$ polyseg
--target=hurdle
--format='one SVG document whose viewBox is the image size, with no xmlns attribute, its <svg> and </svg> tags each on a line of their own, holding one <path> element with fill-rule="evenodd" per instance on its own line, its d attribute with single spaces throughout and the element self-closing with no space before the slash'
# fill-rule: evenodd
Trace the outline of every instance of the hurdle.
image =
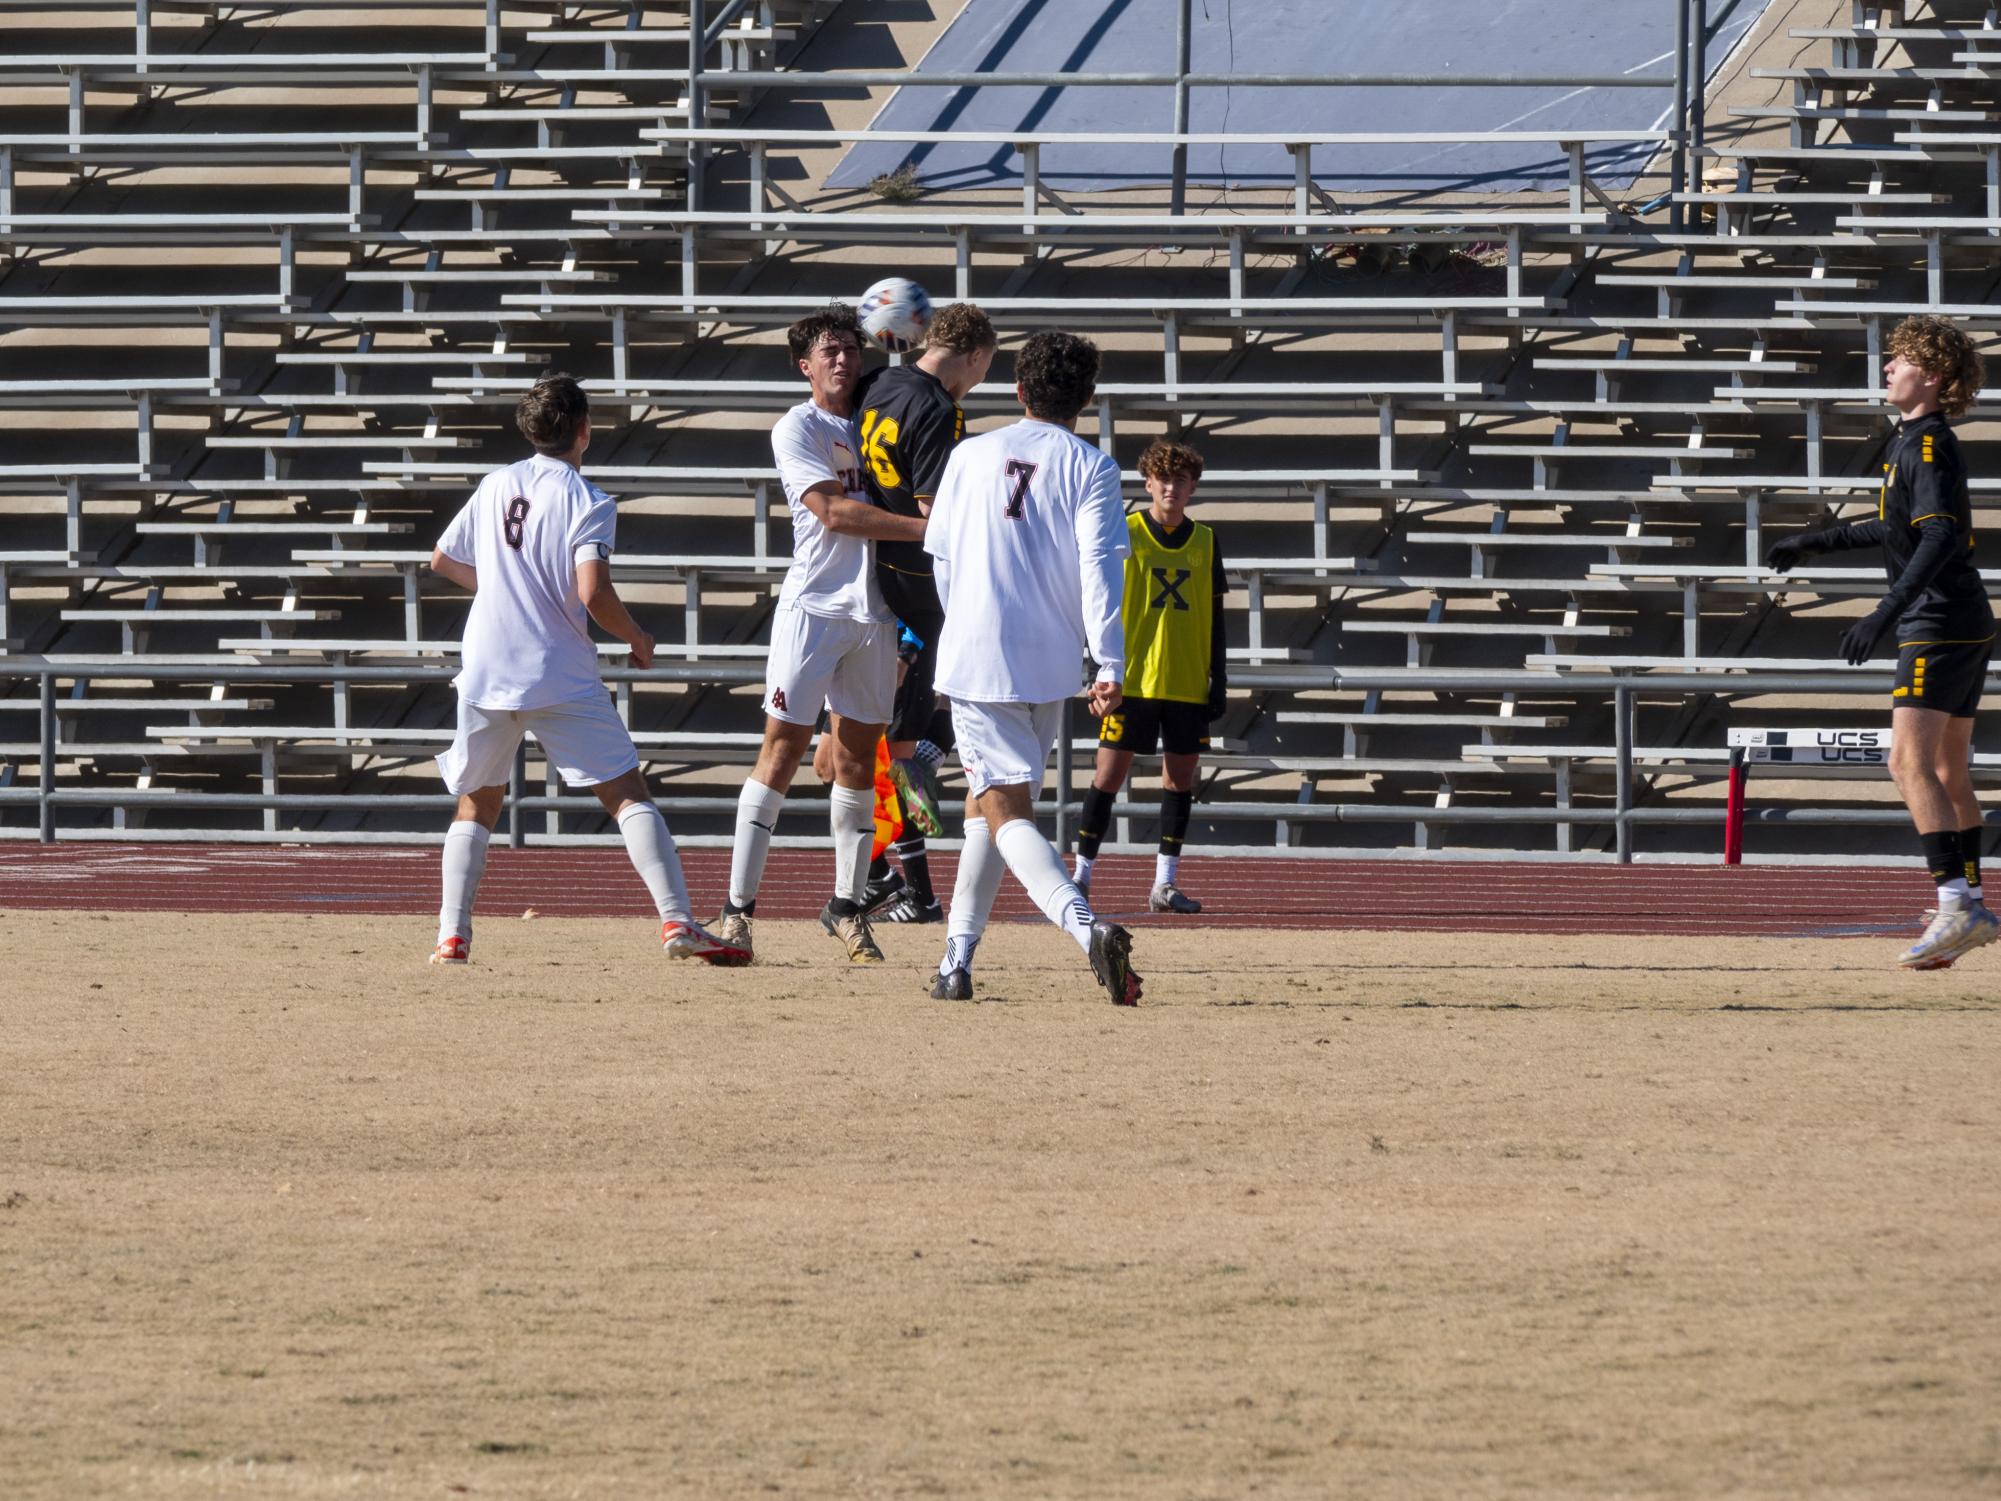
<svg viewBox="0 0 2001 1501">
<path fill-rule="evenodd" d="M 1830 729 L 1774 729 L 1745 727 L 1728 730 L 1729 765 L 1725 831 L 1724 864 L 1742 864 L 1742 835 L 1749 768 L 1752 764 L 1785 764 L 1800 766 L 1888 767 L 1893 732 L 1887 727 Z"/>
</svg>

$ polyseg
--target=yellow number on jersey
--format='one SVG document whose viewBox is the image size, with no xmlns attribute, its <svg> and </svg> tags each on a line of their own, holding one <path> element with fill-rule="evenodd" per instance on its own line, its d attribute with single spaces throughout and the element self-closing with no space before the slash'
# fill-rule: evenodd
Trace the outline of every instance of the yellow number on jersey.
<svg viewBox="0 0 2001 1501">
<path fill-rule="evenodd" d="M 900 436 L 900 426 L 895 418 L 882 416 L 875 408 L 865 413 L 861 431 L 863 453 L 879 484 L 887 491 L 902 488 L 904 483 L 888 451 L 888 445 L 894 445 Z"/>
</svg>

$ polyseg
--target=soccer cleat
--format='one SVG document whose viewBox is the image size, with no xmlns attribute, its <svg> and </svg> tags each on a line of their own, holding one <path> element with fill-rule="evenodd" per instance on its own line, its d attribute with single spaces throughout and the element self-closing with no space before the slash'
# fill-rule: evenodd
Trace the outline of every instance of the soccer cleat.
<svg viewBox="0 0 2001 1501">
<path fill-rule="evenodd" d="M 1956 955 L 1942 958 L 1933 958 L 1908 966 L 1915 971 L 1935 971 L 1952 968 Z M 1921 915 L 1927 926 L 1937 915 L 1937 908 L 1925 908 Z"/>
<path fill-rule="evenodd" d="M 464 965 L 469 963 L 469 938 L 453 936 L 439 941 L 429 957 L 429 963 L 433 965 Z"/>
<path fill-rule="evenodd" d="M 1092 924 L 1089 951 L 1089 961 L 1094 974 L 1115 1005 L 1137 1006 L 1142 994 L 1142 983 L 1130 962 L 1131 934 L 1121 926 L 1107 921 L 1099 921 Z"/>
<path fill-rule="evenodd" d="M 1149 911 L 1156 913 L 1170 913 L 1186 915 L 1199 914 L 1202 910 L 1202 903 L 1189 897 L 1176 886 L 1168 882 L 1153 887 L 1149 900 Z"/>
<path fill-rule="evenodd" d="M 827 933 L 840 939 L 845 945 L 849 961 L 856 964 L 872 964 L 884 962 L 885 957 L 873 938 L 867 917 L 860 912 L 844 915 L 834 914 L 831 902 L 820 913 L 820 922 Z"/>
<path fill-rule="evenodd" d="M 935 898 L 928 903 L 920 902 L 913 892 L 906 892 L 877 915 L 877 920 L 898 924 L 932 924 L 945 922 L 945 916 L 941 903 Z"/>
<path fill-rule="evenodd" d="M 697 924 L 668 921 L 663 923 L 661 932 L 663 947 L 668 956 L 675 959 L 700 958 L 714 966 L 739 967 L 751 963 L 752 955 L 748 947 L 738 947 L 723 940 Z"/>
<path fill-rule="evenodd" d="M 1080 880 L 1073 878 L 1073 883 L 1088 906 L 1090 900 L 1091 885 L 1088 878 Z"/>
<path fill-rule="evenodd" d="M 1913 969 L 1940 968 L 1974 948 L 1993 942 L 2001 930 L 2001 923 L 1981 904 L 1957 910 L 1935 912 L 1923 935 L 1899 958 L 1900 965 Z"/>
<path fill-rule="evenodd" d="M 753 955 L 752 920 L 749 913 L 731 910 L 726 907 L 722 914 L 706 928 L 708 933 L 728 948 L 743 955 L 742 959 L 731 961 L 736 964 L 750 964 Z"/>
<path fill-rule="evenodd" d="M 974 997 L 972 979 L 969 971 L 962 968 L 936 974 L 930 992 L 932 999 L 959 1001 L 972 1001 Z"/>
<path fill-rule="evenodd" d="M 906 880 L 900 873 L 892 870 L 879 881 L 869 881 L 860 908 L 865 915 L 873 915 L 886 905 L 894 902 L 906 892 Z"/>
<path fill-rule="evenodd" d="M 891 762 L 889 775 L 910 821 L 927 839 L 944 837 L 945 831 L 935 779 L 929 767 L 913 758 L 899 758 Z"/>
</svg>

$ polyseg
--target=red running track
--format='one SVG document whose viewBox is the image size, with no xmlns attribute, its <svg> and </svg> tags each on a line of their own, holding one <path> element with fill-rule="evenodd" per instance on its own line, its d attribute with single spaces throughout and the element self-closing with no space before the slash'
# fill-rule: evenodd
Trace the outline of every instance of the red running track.
<svg viewBox="0 0 2001 1501">
<path fill-rule="evenodd" d="M 1093 903 L 1101 913 L 1134 922 L 1248 924 L 1261 928 L 1838 937 L 1905 933 L 1933 894 L 1921 870 L 1872 867 L 1612 865 L 1217 857 L 1195 855 L 1182 865 L 1182 885 L 1206 904 L 1201 918 L 1153 918 L 1144 911 L 1152 874 L 1152 857 L 1108 856 L 1093 876 Z M 0 845 L 0 909 L 76 909 L 218 912 L 333 912 L 415 915 L 437 911 L 439 858 L 435 847 L 236 846 L 93 844 Z M 517 850 L 493 847 L 476 907 L 481 916 L 649 916 L 651 903 L 620 849 L 603 847 Z M 831 857 L 823 851 L 777 850 L 771 856 L 758 908 L 764 918 L 811 918 L 826 898 Z M 719 909 L 728 872 L 728 851 L 705 848 L 682 852 L 699 917 Z M 994 915 L 1005 920 L 1039 916 L 1012 880 L 1004 885 Z M 933 856 L 934 884 L 949 893 L 955 856 Z"/>
</svg>

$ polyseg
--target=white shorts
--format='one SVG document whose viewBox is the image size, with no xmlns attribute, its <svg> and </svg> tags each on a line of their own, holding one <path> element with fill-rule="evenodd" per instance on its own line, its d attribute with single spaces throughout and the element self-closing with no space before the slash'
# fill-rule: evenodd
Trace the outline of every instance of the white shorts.
<svg viewBox="0 0 2001 1501">
<path fill-rule="evenodd" d="M 515 752 L 525 733 L 532 733 L 561 779 L 570 786 L 589 787 L 609 782 L 636 768 L 639 763 L 634 743 L 606 694 L 530 710 L 484 709 L 460 699 L 455 742 L 436 759 L 449 792 L 461 795 L 486 787 L 505 785 L 510 779 Z"/>
<path fill-rule="evenodd" d="M 996 785 L 1028 784 L 1035 795 L 1041 791 L 1051 752 L 1060 732 L 1063 701 L 1038 704 L 1016 703 L 979 703 L 954 700 L 950 705 L 958 755 L 966 774 L 970 792 L 976 796 Z"/>
<path fill-rule="evenodd" d="M 887 725 L 893 713 L 896 687 L 895 625 L 816 615 L 794 608 L 780 608 L 774 612 L 764 713 L 791 725 L 815 725 L 823 704 L 842 718 L 865 724 Z"/>
</svg>

